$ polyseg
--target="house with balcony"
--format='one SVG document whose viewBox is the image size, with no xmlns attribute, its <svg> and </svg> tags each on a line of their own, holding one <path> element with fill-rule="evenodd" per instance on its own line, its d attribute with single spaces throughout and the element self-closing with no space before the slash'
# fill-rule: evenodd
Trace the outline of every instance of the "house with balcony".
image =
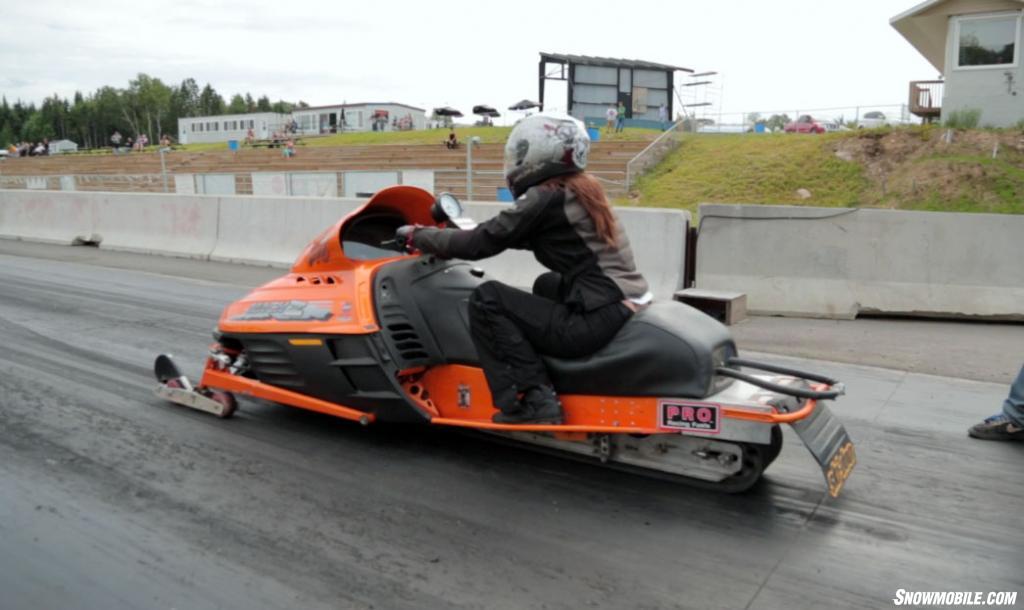
<svg viewBox="0 0 1024 610">
<path fill-rule="evenodd" d="M 979 125 L 1001 127 L 1013 126 L 1024 119 L 1024 66 L 1022 60 L 1024 0 L 928 0 L 892 18 L 889 23 L 936 68 L 943 80 L 927 80 L 910 82 L 910 112 L 927 120 L 935 120 L 957 111 L 977 110 L 981 113 Z"/>
</svg>

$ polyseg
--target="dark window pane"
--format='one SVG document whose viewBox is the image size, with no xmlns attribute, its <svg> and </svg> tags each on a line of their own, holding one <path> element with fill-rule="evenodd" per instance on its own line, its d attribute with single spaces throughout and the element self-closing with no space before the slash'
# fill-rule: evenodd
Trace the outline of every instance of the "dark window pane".
<svg viewBox="0 0 1024 610">
<path fill-rule="evenodd" d="M 978 66 L 1012 64 L 1014 59 L 1017 20 L 1016 16 L 978 20 L 960 21 L 959 66 Z"/>
</svg>

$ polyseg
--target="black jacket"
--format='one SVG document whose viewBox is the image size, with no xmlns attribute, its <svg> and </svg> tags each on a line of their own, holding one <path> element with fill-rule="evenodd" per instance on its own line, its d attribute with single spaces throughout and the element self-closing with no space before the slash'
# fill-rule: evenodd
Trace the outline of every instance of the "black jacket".
<svg viewBox="0 0 1024 610">
<path fill-rule="evenodd" d="M 636 268 L 627 236 L 618 220 L 615 245 L 610 246 L 599 237 L 591 217 L 571 190 L 532 187 L 509 208 L 471 230 L 424 228 L 416 231 L 413 238 L 414 244 L 420 250 L 443 257 L 475 260 L 495 255 L 508 248 L 531 250 L 542 265 L 562 275 L 560 294 L 563 303 L 587 311 L 628 298 L 642 298 L 648 291 L 648 284 Z"/>
</svg>

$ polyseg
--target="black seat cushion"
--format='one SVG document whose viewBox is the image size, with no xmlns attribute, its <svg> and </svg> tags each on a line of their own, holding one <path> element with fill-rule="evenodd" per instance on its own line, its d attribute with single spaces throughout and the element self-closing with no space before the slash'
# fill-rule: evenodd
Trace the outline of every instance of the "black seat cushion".
<svg viewBox="0 0 1024 610">
<path fill-rule="evenodd" d="M 574 359 L 543 358 L 557 391 L 562 394 L 703 398 L 712 392 L 715 367 L 737 352 L 728 329 L 716 320 L 694 308 L 674 300 L 654 303 L 631 318 L 607 346 L 587 357 Z"/>
</svg>

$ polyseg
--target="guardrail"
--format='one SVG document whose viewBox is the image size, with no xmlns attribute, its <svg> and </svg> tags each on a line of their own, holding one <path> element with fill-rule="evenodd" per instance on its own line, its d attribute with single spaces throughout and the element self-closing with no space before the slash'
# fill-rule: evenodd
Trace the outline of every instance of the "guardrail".
<svg viewBox="0 0 1024 610">
<path fill-rule="evenodd" d="M 639 153 L 630 160 L 627 164 L 624 186 L 627 195 L 633 185 L 634 178 L 640 173 L 646 171 L 661 161 L 665 156 L 679 145 L 682 129 L 683 121 L 677 121 Z"/>
</svg>

